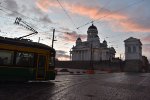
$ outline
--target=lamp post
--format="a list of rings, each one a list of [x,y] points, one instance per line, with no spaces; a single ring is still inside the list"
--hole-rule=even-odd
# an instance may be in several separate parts
[[[91,70],[95,69],[93,67],[93,47],[91,42],[91,58],[90,60]]]
[[[70,48],[70,62],[71,60],[71,52],[72,52]]]
[[[86,72],[89,74],[94,74],[95,73],[93,63],[93,47],[91,42],[90,51],[90,67],[88,71]]]
[[[53,29],[53,33],[52,42],[52,47],[53,49],[54,41],[58,41],[54,39],[55,31],[55,29]]]

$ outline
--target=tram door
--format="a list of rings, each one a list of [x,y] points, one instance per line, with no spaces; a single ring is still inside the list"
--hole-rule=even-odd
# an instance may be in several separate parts
[[[45,77],[46,72],[45,74],[46,66],[46,56],[42,55],[38,55],[38,61],[37,66],[36,79],[41,80],[39,79],[44,79]]]

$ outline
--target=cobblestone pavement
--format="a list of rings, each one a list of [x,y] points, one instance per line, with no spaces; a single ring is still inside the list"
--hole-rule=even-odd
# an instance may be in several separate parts
[[[42,82],[38,82],[18,83],[0,83],[0,100],[150,100],[150,74],[148,73],[107,73],[109,74],[105,74],[85,75],[58,75],[56,79],[57,80],[52,81]]]

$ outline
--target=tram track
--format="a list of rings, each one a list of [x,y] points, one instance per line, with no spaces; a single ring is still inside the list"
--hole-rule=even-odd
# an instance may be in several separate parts
[[[68,80],[64,82],[61,84],[61,82],[57,85],[53,87],[49,86],[51,87],[47,87],[41,88],[34,92],[30,93],[27,94],[22,97],[19,98],[19,100],[25,100],[30,98],[31,96],[33,99],[34,96],[39,96],[39,98],[39,100],[42,100],[40,98],[43,98],[41,97],[40,97],[41,96],[37,94],[41,94],[42,90],[43,91],[44,97],[47,98],[52,98],[58,94],[62,93],[62,92],[75,86],[77,86],[84,83],[87,83],[88,80],[86,79],[81,81],[80,79],[78,83],[76,83],[72,84],[73,81],[78,82],[75,80]],[[38,97],[34,97],[36,98]]]

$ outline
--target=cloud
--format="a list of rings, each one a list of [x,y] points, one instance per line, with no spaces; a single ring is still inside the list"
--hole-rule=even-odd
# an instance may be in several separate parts
[[[52,22],[48,16],[49,15],[46,15],[42,17],[38,20],[40,20],[46,23],[52,23]]]
[[[81,39],[84,39],[88,36],[84,34],[77,34],[77,32],[73,31],[71,32],[65,32],[61,35],[58,36],[64,40],[64,41],[69,42],[75,43],[76,39],[79,37],[81,37]]]
[[[6,8],[11,9],[13,11],[17,11],[18,10],[18,6],[15,0],[5,0],[6,6]]]
[[[63,55],[67,53],[66,51],[58,50],[56,50],[57,54],[63,54]]]
[[[70,31],[70,29],[68,28],[60,27],[60,29],[62,29],[64,31]]]
[[[65,53],[68,53],[62,50],[56,50],[56,58],[58,58],[60,60],[69,60],[70,58],[70,56]]]
[[[143,48],[142,52],[143,50],[143,55],[145,55],[148,59],[150,63],[150,51],[149,53],[150,49],[150,44],[143,44]]]
[[[102,10],[100,7],[90,7],[85,5],[77,4],[73,3],[75,4],[68,2],[62,2],[62,4],[66,10],[74,14],[78,14],[80,15],[87,16],[93,19],[93,18],[96,19],[97,19],[104,16],[109,15],[109,18],[105,17],[102,19],[110,20],[110,18],[115,19],[125,19],[126,17],[126,16],[116,13],[114,13],[108,10],[103,8]],[[57,2],[53,0],[40,0],[36,3],[37,5],[37,7],[40,7],[38,8],[45,12],[48,12],[48,9],[51,7],[57,8],[61,8],[58,2]]]
[[[48,10],[50,2],[49,0],[38,0],[40,1],[36,2],[37,7],[41,9],[42,11],[47,12],[48,12]]]
[[[6,12],[9,13],[6,15],[13,16],[17,16],[18,15],[17,11],[18,13],[18,7],[19,9],[17,2],[14,0],[5,0],[5,5],[6,3],[5,7],[6,9],[3,10],[5,11],[7,9],[7,11],[10,11],[11,9],[11,12]],[[3,4],[4,3],[0,4],[3,5]]]
[[[147,36],[141,39],[142,41],[146,42],[150,42],[150,35]]]
[[[141,22],[137,21],[139,20],[129,19],[124,19],[126,20],[121,20],[118,24],[119,27],[120,25],[123,29],[123,31],[125,31],[130,32],[128,31],[137,32],[150,32],[150,22],[149,22],[145,20]]]
[[[150,48],[150,44],[143,44],[143,50],[144,52],[148,52],[149,54]]]
[[[68,2],[61,2],[61,3],[65,9],[69,12],[73,14],[76,14],[91,18],[91,19],[95,19],[96,20],[100,18],[101,19],[110,22],[113,22],[113,23],[111,23],[113,27],[115,22],[118,22],[116,23],[115,23],[116,25],[122,27],[120,28],[124,30],[122,31],[126,31],[143,32],[150,32],[150,22],[145,20],[149,20],[150,16],[150,15],[145,19],[138,18],[140,19],[137,20],[131,19],[129,15],[125,14],[122,13],[124,12],[118,13],[120,12],[113,12],[107,9],[102,9],[99,7],[95,7],[89,6],[82,4],[82,5],[80,4]],[[51,7],[59,9],[61,9],[60,5],[59,4],[56,0],[40,0],[36,3],[39,8],[40,9],[45,12],[48,12],[49,8]],[[115,28],[115,31],[118,31],[118,28]],[[144,10],[143,8],[142,12]]]

